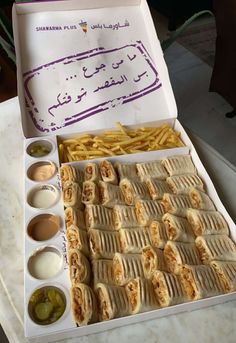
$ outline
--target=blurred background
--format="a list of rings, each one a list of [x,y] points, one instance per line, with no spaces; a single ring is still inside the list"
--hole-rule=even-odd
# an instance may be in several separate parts
[[[16,1],[10,0],[1,0],[0,9],[0,65],[1,69],[0,74],[0,102],[1,102],[10,98],[16,96],[16,69],[14,61],[14,44],[12,40],[11,14],[12,4]],[[168,38],[168,33],[175,30],[179,27],[189,18],[194,14],[200,11],[208,9],[212,11],[212,0],[199,0],[195,1],[183,0],[149,0],[148,2],[152,10],[157,27],[158,34],[165,32],[164,37],[158,37],[161,39]],[[15,2],[26,2],[26,0],[19,0]],[[158,12],[163,18],[158,18]],[[159,21],[161,22],[159,26]]]

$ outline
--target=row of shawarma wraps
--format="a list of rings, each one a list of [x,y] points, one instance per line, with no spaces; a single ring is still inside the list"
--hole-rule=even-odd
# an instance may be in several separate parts
[[[69,165],[62,165],[61,174],[67,230],[68,251],[70,276],[72,284],[71,293],[72,310],[76,322],[79,326],[94,322],[138,313],[232,291],[236,290],[236,246],[229,236],[228,224],[218,211],[205,191],[205,187],[189,155],[175,156],[158,161],[126,164],[118,163],[114,166],[107,160],[97,163],[87,163],[83,171]]]

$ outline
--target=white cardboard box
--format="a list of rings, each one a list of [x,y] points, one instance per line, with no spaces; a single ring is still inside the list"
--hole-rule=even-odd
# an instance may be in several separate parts
[[[13,6],[13,20],[17,62],[18,91],[21,110],[23,130],[26,138],[26,146],[38,139],[48,138],[54,145],[54,149],[49,157],[59,166],[56,142],[56,136],[70,136],[80,132],[91,132],[114,127],[117,120],[128,126],[157,126],[164,122],[169,122],[175,129],[179,130],[186,147],[147,153],[130,155],[111,158],[111,160],[132,161],[141,161],[157,159],[176,154],[190,153],[200,175],[207,186],[207,192],[212,197],[217,208],[225,217],[230,227],[232,237],[236,242],[236,228],[221,202],[209,177],[185,131],[177,119],[177,109],[162,51],[158,40],[147,4],[145,0],[79,0],[25,2]],[[68,264],[64,253],[63,272],[47,282],[32,279],[27,270],[27,260],[34,250],[46,245],[33,242],[25,235],[25,334],[33,342],[45,342],[94,333],[129,324],[208,306],[235,299],[235,293],[219,296],[127,317],[77,328],[70,313]],[[27,302],[34,289],[44,284],[61,285],[67,297],[67,308],[62,318],[52,325],[40,326],[33,323],[27,313]],[[65,243],[65,226],[62,222],[60,235],[49,243],[63,251]],[[31,217],[42,212],[33,211],[25,204],[25,220],[26,226]],[[49,211],[63,216],[63,205],[61,201]],[[27,179],[25,183],[25,195],[35,184]],[[58,173],[51,183],[60,189],[60,181]],[[26,153],[25,160],[26,169],[33,161]]]

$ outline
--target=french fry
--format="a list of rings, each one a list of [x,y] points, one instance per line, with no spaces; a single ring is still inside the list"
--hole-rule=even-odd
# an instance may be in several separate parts
[[[113,153],[108,149],[100,147],[101,148],[98,148],[100,151],[105,153],[109,155],[107,156],[113,156]]]
[[[98,135],[94,136],[90,134],[82,134],[76,138],[68,139],[59,141],[59,155],[61,163],[84,160],[88,160],[96,158],[127,154],[140,153],[146,151],[150,151],[184,146],[184,145],[180,137],[180,132],[176,131],[167,124],[164,124],[159,127],[143,127],[135,129],[131,129],[124,127],[120,122],[116,123],[117,129],[105,131]]]
[[[127,131],[124,127],[120,122],[117,122],[116,124],[117,126],[124,135],[128,135],[127,132]]]
[[[74,155],[81,156],[92,155],[97,156],[95,155],[102,156],[103,156],[103,152],[98,150],[87,150],[85,151],[71,151],[70,153],[73,157]]]

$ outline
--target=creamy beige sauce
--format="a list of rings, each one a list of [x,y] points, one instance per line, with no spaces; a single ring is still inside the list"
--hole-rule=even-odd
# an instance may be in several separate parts
[[[62,266],[62,258],[57,252],[52,250],[53,251],[42,250],[30,258],[29,265],[29,270],[31,275],[36,278],[42,280],[50,278],[56,275],[60,270]]]
[[[31,180],[41,182],[39,181],[44,181],[48,180],[54,176],[56,171],[56,167],[54,163],[50,162],[43,162],[45,161],[36,163],[29,168],[28,172],[28,176]]]
[[[32,195],[30,201],[30,205],[36,208],[49,208],[55,203],[56,199],[56,192],[52,191],[51,189],[43,188],[41,189],[35,190],[35,191]]]

